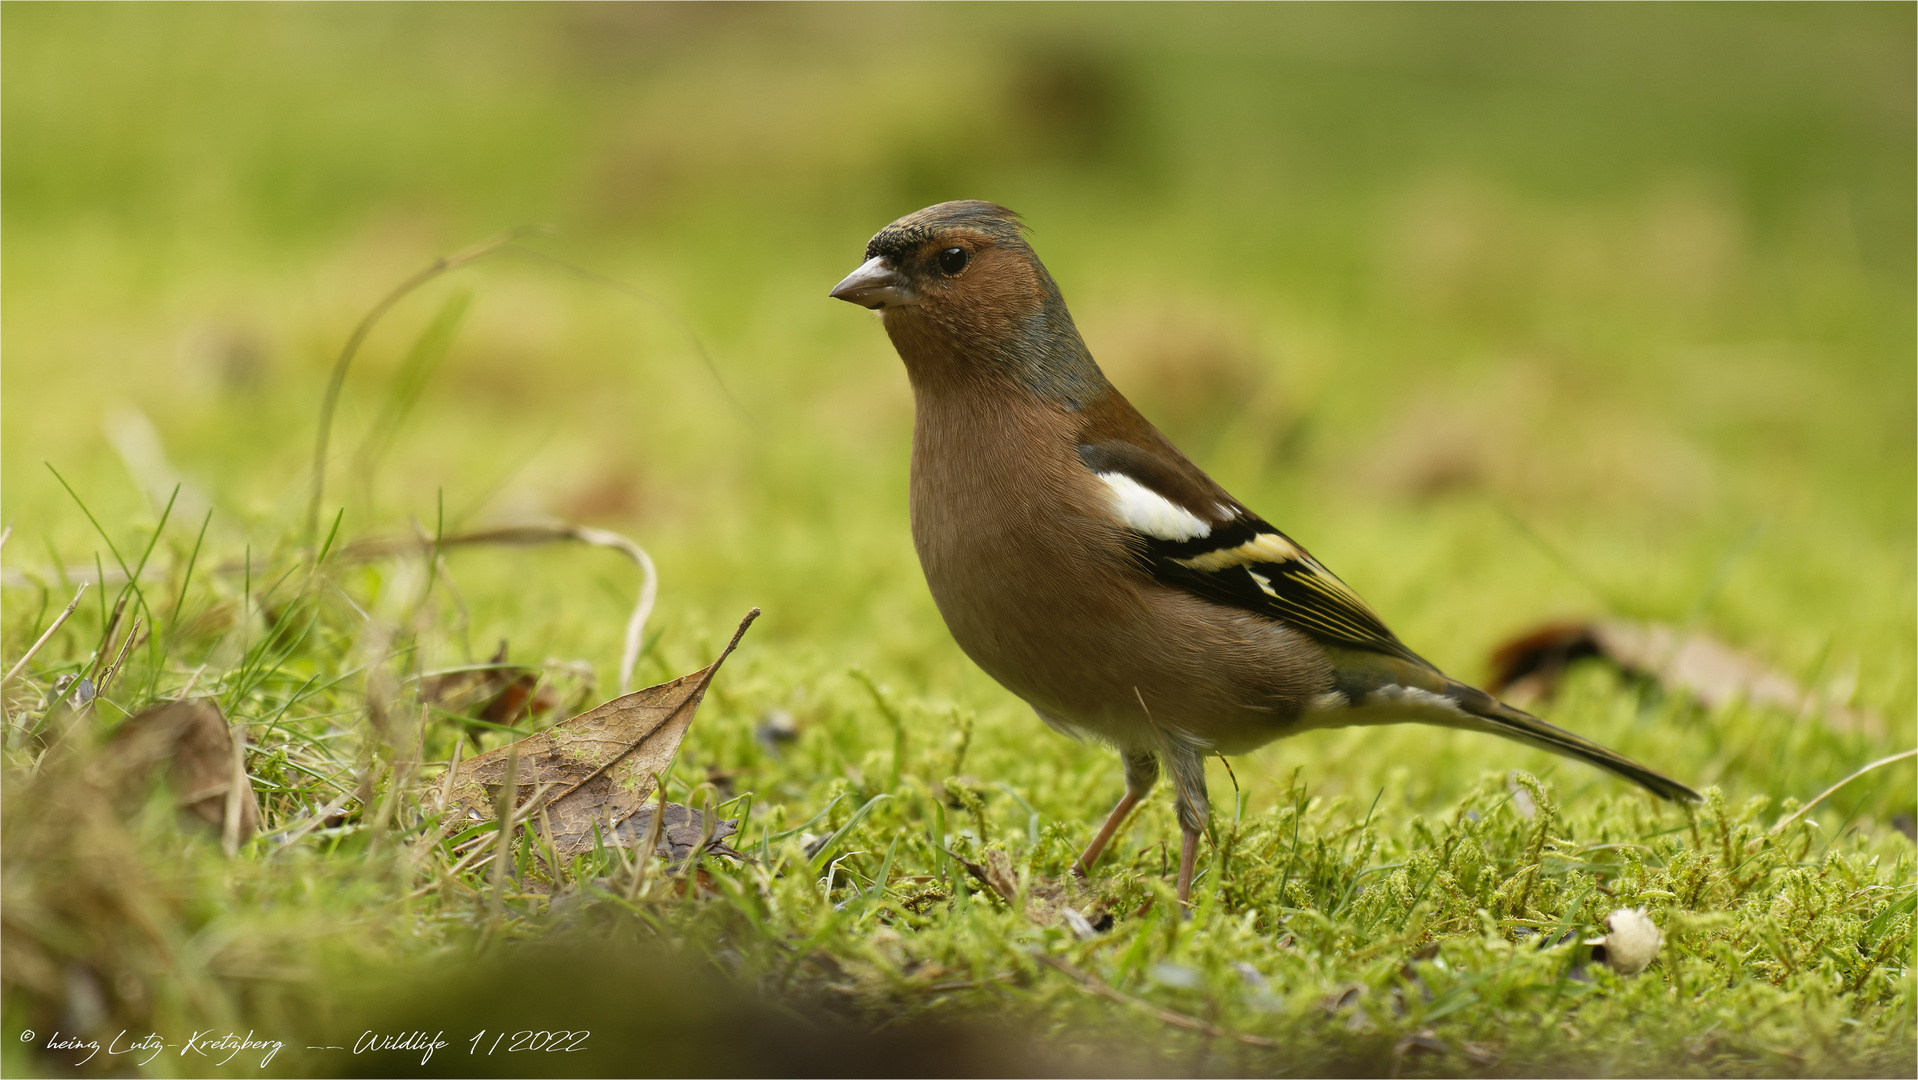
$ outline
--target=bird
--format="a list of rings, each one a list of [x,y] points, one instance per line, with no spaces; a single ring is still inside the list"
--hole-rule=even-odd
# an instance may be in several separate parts
[[[1103,374],[1076,327],[1060,290],[1032,248],[1019,215],[995,203],[967,200],[941,203],[897,219],[870,238],[861,264],[828,295],[875,311],[903,363],[915,401],[909,496],[912,538],[931,594],[954,640],[973,662],[1061,733],[1110,745],[1123,757],[1125,792],[1072,867],[1085,878],[1163,771],[1170,777],[1182,839],[1176,897],[1189,906],[1200,839],[1210,822],[1204,758],[1242,753],[1305,730],[1411,721],[1493,734],[1591,763],[1672,801],[1701,802],[1693,788],[1448,676],[1403,643],[1364,600],[1299,543],[1230,495],[1145,418]]]

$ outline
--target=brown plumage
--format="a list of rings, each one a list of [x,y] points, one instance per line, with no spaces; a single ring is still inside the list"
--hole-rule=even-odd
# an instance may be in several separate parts
[[[912,532],[929,588],[956,642],[977,664],[1056,728],[1115,745],[1126,759],[1127,792],[1079,860],[1089,869],[1164,764],[1172,775],[1183,836],[1179,896],[1187,897],[1207,814],[1203,754],[1245,751],[1306,728],[1411,721],[1488,731],[1591,761],[1669,798],[1698,799],[1692,789],[1444,676],[1400,642],[1369,607],[1299,545],[1244,507],[1188,459],[1109,384],[1080,339],[1057,287],[1025,241],[1015,214],[989,203],[957,202],[930,207],[887,226],[868,243],[866,262],[831,295],[878,310],[912,383],[916,405],[911,484]]]

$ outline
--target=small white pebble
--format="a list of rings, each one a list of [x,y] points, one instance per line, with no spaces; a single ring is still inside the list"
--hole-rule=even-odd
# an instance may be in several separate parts
[[[1586,943],[1594,946],[1594,956],[1622,975],[1636,975],[1650,965],[1662,944],[1662,935],[1656,924],[1648,917],[1644,908],[1617,909],[1605,918],[1610,933],[1603,938],[1591,939]]]
[[[1167,962],[1159,962],[1146,972],[1151,980],[1162,985],[1178,989],[1200,989],[1203,985],[1203,978],[1200,972],[1188,966]]]

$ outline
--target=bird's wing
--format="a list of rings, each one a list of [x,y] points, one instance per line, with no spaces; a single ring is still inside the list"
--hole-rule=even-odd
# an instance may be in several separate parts
[[[1078,445],[1079,459],[1103,485],[1114,517],[1132,533],[1138,565],[1161,582],[1218,602],[1270,617],[1326,643],[1384,654],[1436,671],[1401,642],[1362,598],[1294,541],[1237,502],[1181,456],[1175,458],[1125,439],[1107,439]]]

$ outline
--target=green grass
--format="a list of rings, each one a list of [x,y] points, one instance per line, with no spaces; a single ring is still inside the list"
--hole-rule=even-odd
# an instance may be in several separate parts
[[[612,990],[568,996],[566,980],[503,992],[492,1024],[580,1025],[614,1046],[627,967],[724,972],[714,1001],[803,1011],[817,1029],[1015,1031],[1075,1071],[1903,1075],[1914,1053],[1912,938],[1914,767],[1872,772],[1778,835],[1770,826],[1861,764],[1911,746],[1918,677],[1911,8],[1906,6],[1624,7],[249,7],[0,5],[0,223],[5,229],[4,562],[0,654],[10,668],[83,581],[101,578],[6,695],[4,1044],[8,1074],[72,1073],[23,1049],[18,1031],[258,1029],[300,1045],[437,1016],[407,1008],[512,969],[515,941],[586,950]],[[988,197],[1021,209],[1095,353],[1132,398],[1237,495],[1308,544],[1437,664],[1477,679],[1494,644],[1546,618],[1616,614],[1702,628],[1884,723],[1875,733],[1739,704],[1712,711],[1593,666],[1574,670],[1548,717],[1717,794],[1694,818],[1581,766],[1484,737],[1411,727],[1311,733],[1210,770],[1218,833],[1189,920],[1171,912],[1161,844],[1177,834],[1161,790],[1075,907],[1116,917],[1089,942],[1046,917],[1049,889],[1120,790],[1116,756],[1054,736],[957,653],[927,598],[909,543],[903,494],[912,405],[895,357],[871,320],[823,297],[879,225],[930,201]],[[501,883],[427,840],[439,768],[472,725],[418,708],[419,675],[486,660],[502,640],[576,702],[610,697],[635,574],[615,553],[559,545],[358,560],[356,539],[449,534],[541,514],[617,529],[648,547],[662,580],[640,683],[707,664],[748,605],[767,612],[715,683],[668,784],[675,798],[731,800],[754,863],[713,866],[710,896],[609,857]],[[193,685],[247,729],[268,834],[229,858],[157,801],[116,804],[84,767],[124,716]],[[304,544],[315,419],[338,349],[381,294],[437,257],[524,222],[553,226],[526,244],[631,285],[638,297],[527,258],[495,257],[431,282],[379,323],[344,383],[321,518],[339,537],[317,565]],[[50,710],[50,687],[90,664],[119,598],[152,632],[81,723]],[[1666,932],[1659,962],[1633,979],[1579,963],[1607,911],[1643,904]],[[1008,905],[976,890],[946,853],[1006,852],[1024,890]],[[1085,988],[1041,953],[1130,998],[1227,1031],[1204,1037]],[[356,792],[345,823],[281,844],[271,835]],[[870,806],[822,867],[779,832],[830,833]],[[774,753],[754,733],[770,711],[792,713],[801,736]],[[166,1057],[87,1069],[200,1074],[207,1066]],[[348,1067],[289,1049],[275,1069],[322,1074]],[[634,1058],[571,1057],[563,1069],[632,1071]]]

